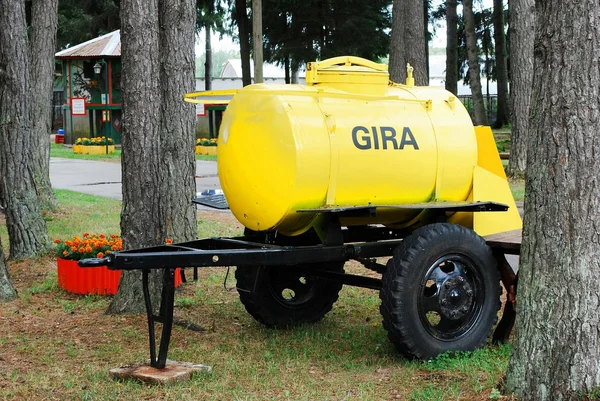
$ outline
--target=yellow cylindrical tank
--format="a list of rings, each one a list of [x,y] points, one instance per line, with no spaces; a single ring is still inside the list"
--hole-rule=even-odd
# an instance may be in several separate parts
[[[295,212],[300,209],[369,205],[398,205],[432,201],[465,201],[471,190],[474,168],[477,163],[477,144],[471,119],[461,103],[450,93],[440,88],[389,84],[387,67],[354,57],[341,57],[308,65],[307,85],[278,85],[256,84],[241,89],[230,101],[221,124],[218,146],[218,168],[221,185],[232,212],[242,224],[255,231],[276,230],[285,235],[296,235],[306,231],[313,225],[317,214]],[[410,222],[420,211],[401,211],[388,209],[369,220],[342,220],[343,225],[375,223],[397,226]]]

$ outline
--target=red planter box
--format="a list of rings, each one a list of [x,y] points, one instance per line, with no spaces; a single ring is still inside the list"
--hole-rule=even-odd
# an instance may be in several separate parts
[[[116,294],[121,274],[121,270],[109,270],[106,266],[95,268],[82,268],[78,266],[77,261],[57,258],[58,278],[59,287],[70,293],[79,294],[107,294],[112,295]],[[179,269],[175,270],[175,287],[179,286],[182,283]]]

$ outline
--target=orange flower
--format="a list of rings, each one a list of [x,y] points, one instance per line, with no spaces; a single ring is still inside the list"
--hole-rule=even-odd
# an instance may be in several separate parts
[[[61,240],[59,239],[55,239],[54,242],[55,243],[57,244],[61,242]]]
[[[84,238],[89,237],[90,234],[88,232],[84,232],[83,235]]]
[[[100,234],[99,238],[102,239],[106,238],[107,237],[103,234]]]
[[[69,255],[68,254],[68,253],[65,249],[62,254],[63,254],[63,256]]]
[[[85,251],[86,250],[82,247],[80,248],[79,249],[79,253],[84,253]]]
[[[115,245],[114,244],[111,248],[111,250],[115,251],[119,250],[117,246]]]
[[[105,255],[101,252],[100,251],[97,255],[97,258],[103,258],[104,256]]]
[[[166,238],[165,241],[166,244],[172,244],[173,242],[173,240],[169,238]]]
[[[78,250],[76,246],[72,246],[71,249],[71,251],[76,252]]]
[[[114,239],[119,237],[118,236],[117,234],[116,234],[111,234],[110,237]]]
[[[85,251],[89,253],[92,252],[92,247],[88,245],[87,245],[85,249]]]

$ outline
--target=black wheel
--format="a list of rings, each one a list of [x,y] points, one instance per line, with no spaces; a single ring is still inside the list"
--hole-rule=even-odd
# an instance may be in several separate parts
[[[448,351],[471,351],[484,345],[497,319],[497,313],[500,307],[500,279],[495,259],[485,241],[472,230],[453,224],[442,223],[428,225],[417,230],[409,236],[394,251],[393,258],[389,260],[386,271],[383,276],[383,285],[380,293],[383,324],[388,333],[388,337],[400,352],[410,357],[428,359]]]
[[[298,268],[286,266],[250,266],[246,267],[237,267],[235,276],[237,281],[237,287],[241,302],[249,313],[258,321],[269,327],[284,328],[306,323],[312,323],[321,320],[331,309],[338,297],[342,284],[324,280],[308,278],[305,273],[298,272]],[[343,263],[338,262],[311,266],[318,267],[326,266],[328,271],[343,272]]]

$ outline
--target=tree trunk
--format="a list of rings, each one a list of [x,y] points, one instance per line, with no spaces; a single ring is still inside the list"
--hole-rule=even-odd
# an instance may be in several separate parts
[[[246,5],[246,0],[235,0],[236,10],[236,15],[240,45],[240,52],[242,72],[242,81],[244,87],[252,83],[250,68],[250,50],[249,43],[248,20]]]
[[[124,108],[128,124],[123,126],[123,206],[121,226],[125,246],[129,248],[149,246],[164,243],[167,238],[177,242],[195,239],[196,229],[196,219],[195,208],[190,200],[195,193],[194,123],[195,119],[194,107],[183,101],[183,95],[194,90],[194,66],[195,0],[161,0],[142,5],[136,0],[124,5],[122,25],[132,28],[124,32],[123,63],[124,95],[128,91],[139,96],[124,96]],[[144,310],[140,273],[124,273],[118,291],[110,306],[108,313],[140,312]],[[150,290],[154,307],[158,306],[162,286],[163,270],[152,272],[150,279]],[[139,64],[147,65],[144,77],[145,83],[139,82],[142,71]],[[146,25],[133,25],[132,20],[146,21]],[[148,57],[144,63],[131,63],[141,57]]]
[[[446,11],[447,29],[446,33],[447,37],[446,56],[446,68],[445,89],[456,95],[458,94],[457,86],[458,78],[458,35],[457,30],[458,26],[457,5],[457,0],[446,0]]]
[[[510,9],[510,29],[511,91],[511,145],[510,158],[507,172],[509,176],[518,177],[523,175],[525,171],[527,158],[527,139],[529,135],[529,116],[533,75],[533,42],[534,30],[535,0],[511,0]]]
[[[159,41],[158,0],[122,0],[121,5],[121,39],[122,61],[123,115],[122,122],[122,187],[123,199],[121,215],[121,230],[124,246],[128,249],[160,244],[163,239],[158,217],[161,211],[161,199],[157,195],[158,185],[161,180],[160,135],[161,83],[159,54],[160,50]],[[139,313],[144,311],[141,274],[139,271],[123,271],[121,278],[119,288],[108,309],[108,313]],[[150,293],[155,306],[162,288],[162,275],[157,270],[150,274]]]
[[[49,173],[50,149],[50,137],[52,120],[54,71],[55,71],[55,61],[54,54],[56,47],[58,0],[32,0],[30,47],[30,93],[35,95],[30,97],[31,105],[30,109],[34,135],[32,148],[34,161],[34,168],[33,173],[39,201],[43,209],[56,210],[57,200],[51,185]]]
[[[496,120],[494,124],[494,128],[500,128],[509,123],[508,100],[509,99],[508,88],[507,56],[506,47],[506,38],[504,28],[505,23],[504,18],[504,13],[503,0],[494,0],[493,20],[494,28],[495,53],[496,65],[497,89],[497,109]]]
[[[285,82],[286,84],[290,84],[291,79],[290,72],[290,61],[289,56],[290,55],[286,56],[284,62],[285,78]]]
[[[205,90],[212,90],[212,56],[211,33],[211,25],[208,21],[205,25],[205,29],[206,43],[205,49],[206,53],[205,62]],[[208,14],[211,15],[214,11],[214,4],[213,0],[208,1]]]
[[[465,31],[469,66],[468,70],[474,110],[473,111],[473,121],[475,125],[486,125],[486,120],[485,110],[481,87],[477,39],[475,31],[475,24],[472,4],[472,0],[463,0],[463,16],[465,23]]]
[[[10,278],[5,259],[1,241],[0,242],[0,302],[8,301],[17,297],[17,293],[12,284]]]
[[[44,249],[48,244],[46,224],[42,216],[34,182],[34,167],[32,149],[36,143],[30,118],[29,66],[28,43],[26,27],[24,0],[0,0],[0,62],[0,201],[5,209],[6,221],[10,242],[10,257],[15,259],[33,256]]]
[[[518,310],[513,354],[510,361],[506,384],[507,391],[528,400],[552,400],[575,399],[600,388],[600,348],[597,343],[600,327],[600,313],[597,284],[600,280],[600,135],[600,66],[597,59],[600,36],[600,10],[596,0],[553,0],[537,3],[536,14],[533,93],[531,107],[531,137],[528,143],[528,160],[526,182],[525,220],[518,292]]]
[[[254,83],[263,83],[263,46],[262,23],[262,4],[261,0],[252,0],[252,25],[253,39],[254,61]]]
[[[161,163],[159,167],[160,175],[157,191],[160,201],[160,212],[157,219],[162,243],[168,238],[176,242],[188,241],[196,238],[197,229],[196,218],[196,207],[191,201],[196,192],[195,179],[196,164],[195,159],[195,105],[183,101],[184,94],[195,91],[194,72],[195,51],[194,46],[196,12],[195,0],[160,0],[161,29],[160,33],[161,103],[160,147]]]
[[[423,0],[416,1],[412,0],[394,0],[393,4],[392,27],[389,64],[390,78],[393,82],[403,83],[406,81],[407,73],[407,63],[410,63],[414,70],[415,85],[428,85],[429,80],[427,73],[426,46],[427,42],[424,34],[425,30],[424,25],[424,9]]]

